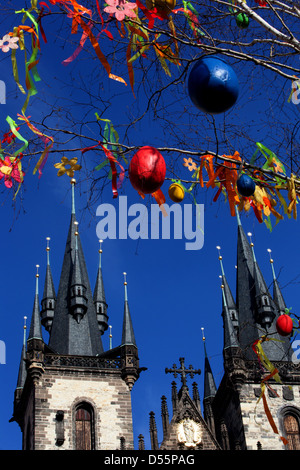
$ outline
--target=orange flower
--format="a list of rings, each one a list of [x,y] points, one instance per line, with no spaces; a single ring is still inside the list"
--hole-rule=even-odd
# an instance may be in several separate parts
[[[197,169],[197,167],[196,163],[192,160],[191,156],[189,159],[183,158],[184,162],[183,165],[187,167],[189,171],[193,171]]]

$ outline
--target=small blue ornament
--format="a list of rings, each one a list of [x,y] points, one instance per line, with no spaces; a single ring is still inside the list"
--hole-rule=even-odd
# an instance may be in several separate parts
[[[188,81],[188,90],[190,98],[195,106],[206,113],[215,114],[223,113],[232,107],[235,103],[238,97],[239,91],[239,85],[237,77],[233,69],[227,63],[224,59],[212,55],[210,56],[205,56],[198,61],[193,67],[190,73]]]
[[[237,188],[240,195],[245,197],[249,197],[253,195],[256,187],[255,183],[251,177],[250,178],[247,174],[243,174],[238,178],[237,183]]]

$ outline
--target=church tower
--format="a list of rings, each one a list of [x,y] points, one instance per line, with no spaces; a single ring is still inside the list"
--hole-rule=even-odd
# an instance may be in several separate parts
[[[222,448],[226,450],[300,450],[300,365],[292,362],[292,352],[290,336],[280,336],[276,329],[276,319],[285,312],[285,302],[276,277],[272,259],[270,259],[273,273],[273,295],[271,295],[258,264],[251,238],[249,243],[237,213],[238,227],[237,258],[236,301],[234,299],[226,279],[221,255],[219,255],[222,275],[222,312],[224,336],[223,353],[224,375],[217,390],[215,386],[208,360],[205,364],[205,375],[207,379],[204,401],[204,415]],[[258,358],[255,345],[258,340],[261,354]]]
[[[133,437],[131,399],[131,390],[140,373],[138,353],[129,307],[127,291],[127,282],[125,277],[124,317],[121,344],[117,347],[104,351],[101,337],[108,328],[107,306],[104,289],[101,259],[102,249],[100,244],[98,270],[95,288],[92,293],[75,213],[75,180],[72,178],[72,209],[59,285],[56,295],[51,272],[49,250],[49,239],[47,239],[47,259],[45,280],[41,306],[39,299],[39,274],[37,270],[34,302],[28,337],[23,344],[12,419],[18,423],[22,432],[24,450],[106,450],[133,449]],[[47,345],[43,339],[42,326],[49,332],[49,341]]]

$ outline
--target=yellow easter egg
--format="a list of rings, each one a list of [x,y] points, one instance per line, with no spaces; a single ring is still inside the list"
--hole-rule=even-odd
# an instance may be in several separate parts
[[[180,184],[176,183],[172,183],[174,184],[171,184],[168,191],[169,195],[169,196],[172,201],[177,203],[182,201],[184,199],[184,195],[185,193],[183,188]]]

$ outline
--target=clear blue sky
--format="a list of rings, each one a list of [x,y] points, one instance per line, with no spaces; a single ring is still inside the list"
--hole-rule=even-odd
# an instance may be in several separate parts
[[[237,226],[236,219],[230,216],[228,205],[223,200],[213,203],[214,190],[207,193],[203,190],[197,201],[205,206],[204,247],[197,251],[185,251],[185,240],[150,240],[105,240],[103,244],[103,275],[108,306],[109,322],[112,326],[113,346],[120,344],[124,301],[123,272],[127,272],[129,304],[142,367],[147,367],[148,371],[142,373],[132,392],[132,398],[135,444],[140,433],[145,436],[146,449],[150,449],[149,436],[149,412],[153,410],[156,414],[160,442],[162,438],[160,419],[161,396],[166,394],[171,415],[171,384],[173,376],[164,372],[165,368],[179,363],[179,357],[184,356],[187,364],[203,370],[204,359],[201,327],[204,327],[207,350],[217,385],[223,374],[222,348],[223,340],[221,309],[220,268],[216,246],[220,244],[226,276],[231,288],[235,292]],[[1,268],[0,339],[6,343],[6,364],[0,364],[1,390],[0,449],[21,449],[21,433],[17,424],[8,422],[12,415],[14,391],[16,384],[23,337],[23,317],[27,315],[29,327],[34,297],[36,264],[40,264],[40,300],[42,295],[46,263],[46,237],[51,237],[50,259],[56,290],[58,286],[70,215],[71,201],[69,177],[58,178],[53,163],[60,159],[49,159],[40,180],[32,174],[33,166],[29,168],[21,195],[24,200],[19,214],[14,213],[8,191],[0,181],[1,195]],[[271,286],[272,276],[267,249],[271,248],[275,268],[287,305],[296,313],[300,312],[299,299],[299,223],[287,218],[278,224],[271,234],[264,225],[258,225],[252,211],[248,217],[241,217],[245,232],[252,231],[256,256],[267,283]],[[80,232],[92,288],[95,282],[98,263],[98,248],[96,206],[89,212],[84,210],[86,203],[86,186],[83,182],[76,190],[76,211],[80,225]],[[2,134],[8,130],[5,121],[7,113],[13,117],[19,112],[22,99],[12,99],[0,107]],[[126,179],[120,191],[120,195],[128,195],[128,204],[138,203],[151,204],[150,196],[143,202]],[[147,127],[137,136],[138,144],[159,145],[160,137],[158,130],[152,135]],[[54,73],[53,64],[56,57],[52,56],[50,64],[41,61],[40,70],[42,76],[50,67],[46,82],[52,86],[50,75]],[[56,73],[68,78],[67,71],[60,64],[60,58],[66,58],[68,53],[59,51]],[[118,200],[112,200],[111,187],[106,187],[102,201],[118,206]],[[28,113],[38,121],[40,109],[33,104]],[[199,385],[202,400],[203,375],[195,378]],[[104,348],[109,348],[108,330],[103,337]],[[252,137],[254,142],[262,137],[254,128]],[[41,84],[43,97],[47,96],[48,88]],[[9,78],[7,82],[12,97],[13,83]],[[162,189],[166,195],[169,183],[165,182]],[[253,107],[249,119],[256,119]]]

